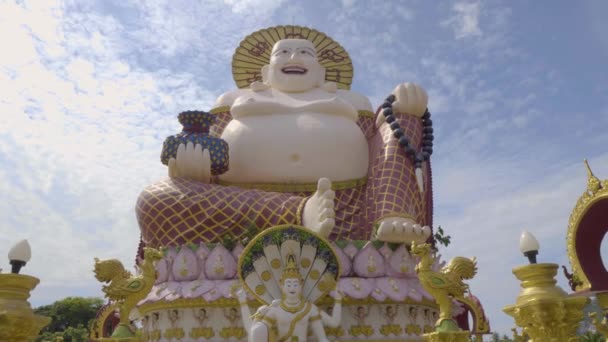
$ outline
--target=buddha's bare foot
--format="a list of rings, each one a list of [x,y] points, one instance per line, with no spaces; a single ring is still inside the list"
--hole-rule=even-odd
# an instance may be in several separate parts
[[[313,196],[308,199],[304,207],[302,218],[302,222],[305,227],[315,232],[324,237],[328,237],[335,224],[335,218],[334,203],[335,193],[331,188],[331,181],[325,177],[318,180],[317,190]]]
[[[431,229],[427,226],[422,227],[422,226],[414,222],[412,219],[400,217],[387,217],[382,220],[375,234],[374,239],[387,242],[402,243],[409,243],[413,241],[417,243],[424,243],[429,237],[431,233]]]

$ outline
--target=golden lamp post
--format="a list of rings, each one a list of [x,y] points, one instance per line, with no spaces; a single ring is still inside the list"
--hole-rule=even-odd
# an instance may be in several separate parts
[[[570,296],[556,284],[555,276],[559,265],[551,263],[535,263],[539,248],[539,244],[532,234],[528,232],[523,232],[520,239],[520,248],[523,254],[528,257],[530,264],[513,268],[514,275],[521,281],[521,290],[514,305],[506,306],[503,311],[514,318],[517,326],[521,327],[523,331],[522,335],[527,335],[531,342],[570,342],[579,341],[576,332],[580,322],[583,318],[583,309],[589,300],[585,297],[577,296]]]
[[[31,250],[27,240],[22,240],[13,247],[9,252],[9,258],[12,269],[10,273],[0,273],[0,341],[12,342],[33,341],[43,327],[50,323],[50,318],[34,314],[30,304],[27,300],[30,296],[30,291],[34,289],[40,280],[31,276],[19,274],[21,268],[30,260],[31,254]]]

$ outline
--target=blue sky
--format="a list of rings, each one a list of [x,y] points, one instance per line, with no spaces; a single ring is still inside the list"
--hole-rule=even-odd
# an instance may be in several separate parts
[[[601,1],[561,1],[543,2],[505,1],[312,1],[248,0],[200,1],[104,1],[0,1],[0,95],[0,216],[0,252],[22,238],[29,238],[34,256],[24,272],[40,277],[42,282],[31,298],[34,305],[46,304],[68,295],[101,295],[92,273],[93,257],[117,257],[131,265],[139,238],[133,205],[143,186],[167,174],[158,157],[163,139],[179,130],[176,113],[189,109],[210,109],[216,97],[233,87],[230,59],[240,40],[255,30],[281,24],[304,25],[324,32],[345,46],[356,66],[353,89],[368,96],[376,106],[400,82],[416,82],[428,90],[436,133],[436,144],[433,158],[436,224],[442,225],[453,238],[452,244],[442,252],[444,256],[478,256],[480,272],[470,285],[485,304],[494,329],[506,333],[514,323],[500,309],[514,301],[519,288],[510,268],[526,262],[518,253],[518,238],[522,229],[533,231],[541,242],[541,261],[567,264],[565,237],[568,217],[586,182],[582,159],[588,158],[598,178],[608,178],[608,36],[608,3]]]

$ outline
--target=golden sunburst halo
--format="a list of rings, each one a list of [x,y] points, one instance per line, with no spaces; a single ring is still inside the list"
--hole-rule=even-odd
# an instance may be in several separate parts
[[[306,39],[312,42],[316,48],[319,62],[326,70],[326,81],[335,82],[340,89],[350,89],[354,73],[352,62],[347,52],[341,45],[325,34],[316,30],[300,26],[287,25],[271,27],[257,31],[247,36],[240,44],[233,55],[232,64],[232,71],[234,80],[239,88],[247,87],[253,82],[262,80],[261,67],[269,63],[271,50],[274,44],[281,39]]]

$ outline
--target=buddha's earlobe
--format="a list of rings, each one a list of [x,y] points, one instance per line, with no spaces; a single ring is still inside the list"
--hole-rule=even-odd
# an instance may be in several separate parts
[[[269,65],[264,65],[261,70],[262,80],[263,83],[267,85],[269,85]]]
[[[250,84],[250,89],[254,92],[258,92],[266,90],[270,88],[271,87],[267,84],[262,82],[256,81],[255,81]]]
[[[337,91],[337,84],[334,82],[328,81],[323,84],[322,89],[328,92],[329,93],[336,93]]]
[[[326,69],[323,67],[319,65],[319,78],[318,82],[317,87],[323,87],[325,83]]]

